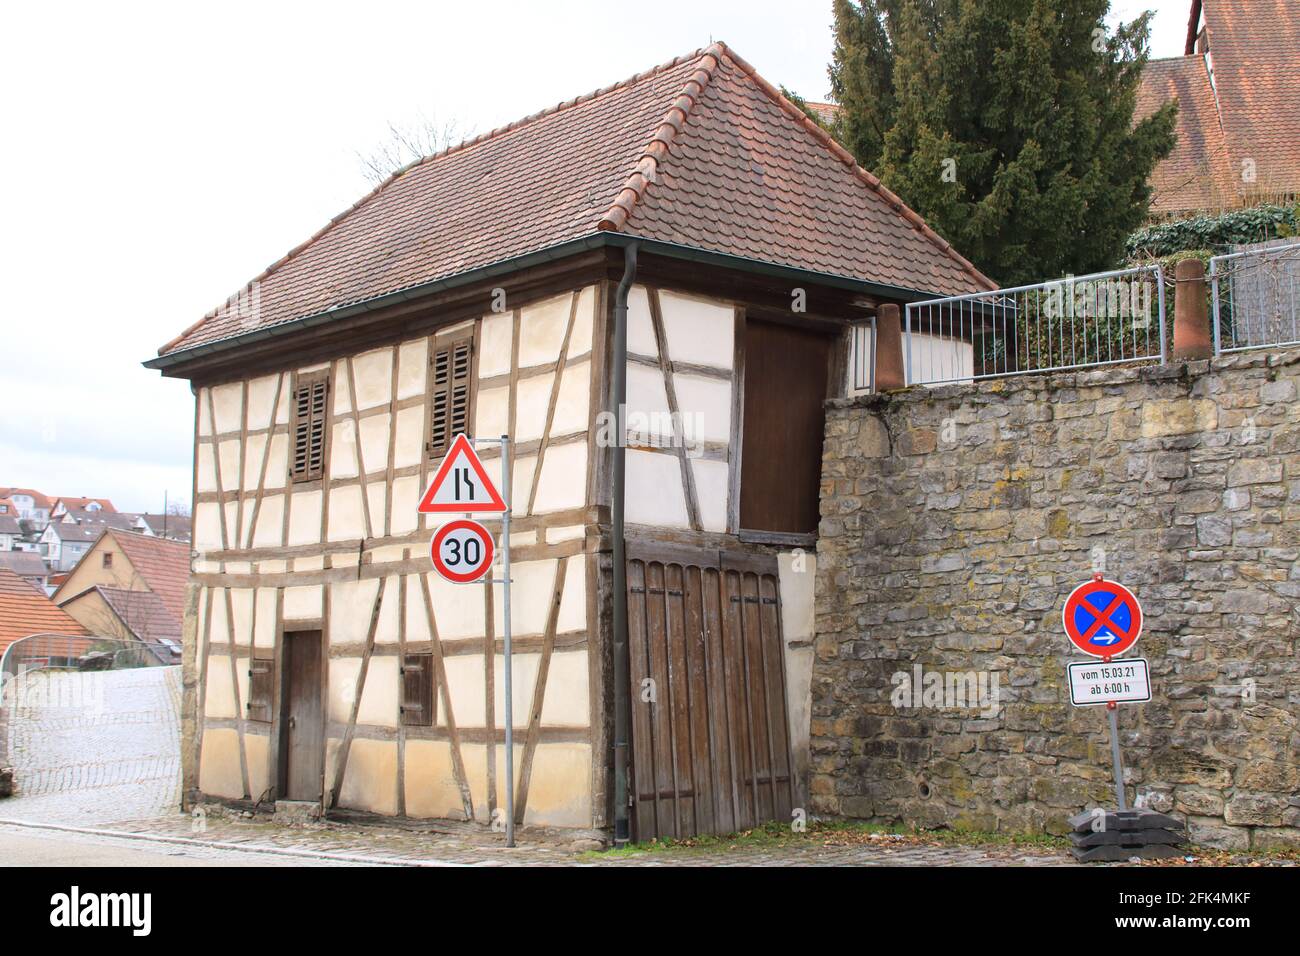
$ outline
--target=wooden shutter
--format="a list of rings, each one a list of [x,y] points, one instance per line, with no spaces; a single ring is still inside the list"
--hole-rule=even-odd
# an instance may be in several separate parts
[[[327,415],[328,371],[322,371],[298,377],[295,383],[293,417],[293,451],[291,463],[291,473],[293,481],[308,481],[321,479],[324,469]]]
[[[473,340],[468,336],[435,349],[431,358],[431,390],[430,431],[427,452],[431,459],[442,458],[455,436],[468,430],[471,411],[471,384]]]
[[[252,657],[249,661],[249,699],[246,705],[247,720],[268,723],[272,721],[274,684],[273,673],[273,658]]]
[[[434,692],[433,665],[433,654],[411,654],[404,656],[401,671],[402,690],[401,723],[407,726],[433,726],[436,718],[436,696]]]

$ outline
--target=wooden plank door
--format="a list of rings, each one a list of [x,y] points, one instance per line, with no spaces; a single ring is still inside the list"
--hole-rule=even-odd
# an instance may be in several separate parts
[[[628,563],[628,619],[633,721],[633,824],[636,840],[731,833],[773,820],[789,822],[795,799],[788,722],[779,593],[774,557],[730,559],[715,552],[673,553],[631,548]]]
[[[284,707],[281,715],[280,790],[286,800],[320,801],[323,789],[324,734],[322,700],[322,635],[320,631],[285,632],[283,656]]]

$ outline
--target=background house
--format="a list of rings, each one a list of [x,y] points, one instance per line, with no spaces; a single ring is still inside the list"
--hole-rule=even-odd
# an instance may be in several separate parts
[[[79,524],[75,522],[50,521],[38,538],[41,554],[51,571],[69,571],[76,565],[104,531],[106,527],[100,523],[88,524]]]
[[[102,532],[54,593],[53,600],[60,608],[97,635],[124,640],[137,640],[150,645],[164,662],[173,663],[174,652],[179,652],[186,582],[190,569],[188,544],[110,528]]]
[[[7,552],[18,550],[17,545],[22,540],[24,533],[19,520],[17,512],[12,503],[5,501],[0,501],[0,552]]]
[[[131,529],[143,534],[173,540],[189,542],[191,536],[191,519],[189,515],[143,513],[136,516]]]
[[[0,487],[0,497],[11,501],[17,506],[20,519],[34,522],[40,530],[48,522],[52,505],[50,499],[38,491],[30,489],[11,487]]]
[[[0,566],[0,657],[17,640],[36,634],[56,634],[74,637],[88,636],[90,632],[65,612],[61,610],[42,592],[5,567]],[[75,657],[89,648],[89,642],[77,642],[68,649],[71,655]]]
[[[1154,217],[1172,217],[1274,201],[1288,201],[1300,196],[1300,0],[1192,0],[1184,56],[1149,61],[1143,75],[1135,118],[1148,117],[1173,98],[1180,103],[1175,151],[1158,165],[1152,177]]]
[[[16,574],[45,594],[49,581],[50,572],[43,559],[38,554],[24,551],[12,551],[8,552],[0,552],[0,568],[6,568]]]

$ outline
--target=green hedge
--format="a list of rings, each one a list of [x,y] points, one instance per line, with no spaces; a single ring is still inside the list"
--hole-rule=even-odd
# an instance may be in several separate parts
[[[1169,256],[1188,250],[1216,249],[1237,244],[1261,242],[1277,238],[1294,236],[1300,233],[1300,204],[1290,207],[1267,204],[1251,208],[1229,211],[1216,216],[1204,216],[1154,225],[1132,234],[1125,244],[1129,260],[1144,260]]]

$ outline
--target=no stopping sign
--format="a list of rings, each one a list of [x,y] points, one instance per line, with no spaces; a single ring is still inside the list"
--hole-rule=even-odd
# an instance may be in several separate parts
[[[465,519],[451,522],[439,528],[432,541],[431,556],[435,568],[442,577],[455,583],[469,583],[480,579],[490,571],[494,555],[494,547],[491,535],[485,527],[476,521]]]

